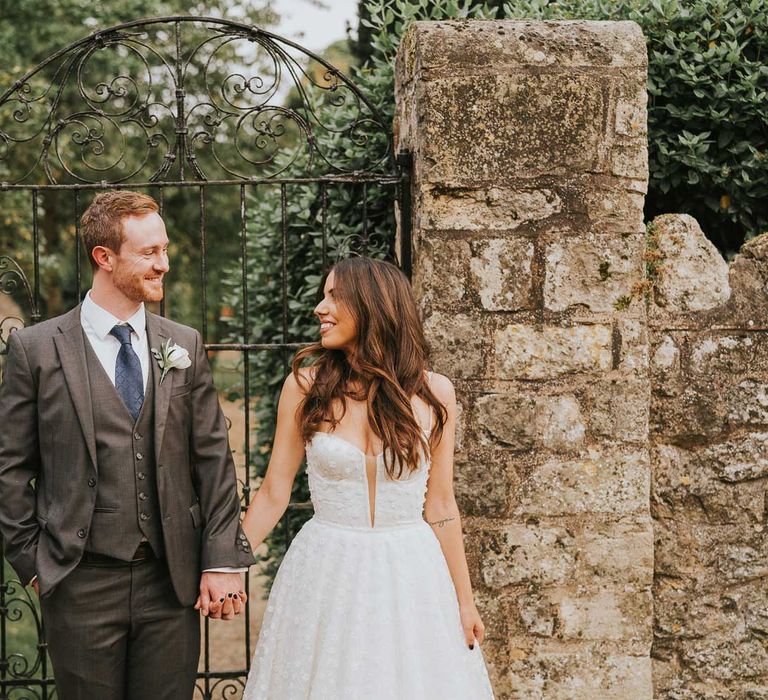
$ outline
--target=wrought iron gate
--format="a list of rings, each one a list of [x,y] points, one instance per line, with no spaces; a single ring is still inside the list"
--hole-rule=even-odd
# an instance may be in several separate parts
[[[215,18],[167,17],[134,21],[95,33],[55,53],[12,85],[0,98],[0,229],[13,250],[0,250],[0,363],[11,331],[73,307],[82,298],[88,273],[80,245],[79,217],[94,192],[122,188],[146,191],[157,197],[172,240],[181,241],[172,257],[166,299],[159,310],[200,329],[209,352],[240,356],[243,445],[232,445],[244,467],[241,482],[244,508],[254,487],[253,466],[265,460],[269,445],[251,444],[254,423],[264,419],[254,414],[254,393],[268,396],[275,386],[255,387],[250,376],[259,359],[272,358],[285,373],[289,355],[311,339],[300,321],[309,282],[297,273],[313,268],[311,283],[334,258],[356,250],[396,259],[410,273],[409,159],[406,154],[394,155],[390,131],[373,105],[339,69],[295,43],[257,28]],[[5,564],[0,571],[0,698],[53,698],[55,692],[34,594],[21,587]],[[252,656],[248,613],[239,621],[216,624],[242,625],[239,660],[233,667],[215,668],[211,658],[215,649],[207,619],[196,698],[238,697]],[[310,506],[294,498],[282,526],[283,537],[291,540],[291,521]],[[399,227],[399,251],[394,250],[394,224]],[[21,211],[29,215],[14,219],[7,213]],[[22,629],[30,636],[25,650]],[[262,315],[254,319],[254,304]]]

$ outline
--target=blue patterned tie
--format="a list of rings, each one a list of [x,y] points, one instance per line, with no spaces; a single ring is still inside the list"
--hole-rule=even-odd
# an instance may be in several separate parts
[[[138,417],[143,404],[144,398],[143,376],[140,361],[132,346],[130,337],[132,330],[131,325],[116,325],[109,333],[117,338],[121,345],[116,361],[115,374],[115,385],[118,392],[135,421]]]

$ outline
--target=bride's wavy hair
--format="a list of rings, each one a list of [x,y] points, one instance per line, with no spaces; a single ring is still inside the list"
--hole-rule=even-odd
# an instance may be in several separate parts
[[[345,398],[367,401],[367,417],[372,430],[382,442],[386,472],[391,479],[400,478],[407,467],[409,473],[418,468],[422,456],[429,453],[440,442],[448,413],[430,389],[425,376],[429,351],[409,281],[399,268],[390,263],[363,256],[355,256],[341,260],[323,275],[318,289],[318,302],[323,296],[327,277],[334,272],[334,299],[351,313],[357,328],[356,348],[348,354],[341,350],[325,348],[318,342],[297,352],[292,362],[292,372],[306,393],[296,413],[303,439],[307,443],[325,420],[334,431],[346,412]],[[434,410],[435,418],[428,442],[412,410],[410,398],[415,395],[420,397]],[[307,359],[313,359],[314,379],[307,388],[298,372]],[[340,406],[341,415],[335,415],[335,406]]]

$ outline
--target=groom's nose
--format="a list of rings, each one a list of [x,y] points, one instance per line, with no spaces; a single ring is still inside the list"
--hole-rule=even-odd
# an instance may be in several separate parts
[[[165,273],[169,272],[169,260],[167,254],[163,252],[155,259],[153,267],[157,271]]]

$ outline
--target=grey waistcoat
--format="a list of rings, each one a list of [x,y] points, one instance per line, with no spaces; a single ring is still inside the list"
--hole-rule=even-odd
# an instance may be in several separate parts
[[[97,455],[97,479],[89,482],[90,487],[97,489],[96,504],[85,548],[89,551],[129,561],[143,537],[147,539],[157,555],[162,556],[164,552],[160,511],[158,504],[154,442],[154,402],[152,372],[156,370],[154,362],[150,362],[150,374],[140,415],[135,422],[104,370],[86,336],[85,343],[92,401]]]

